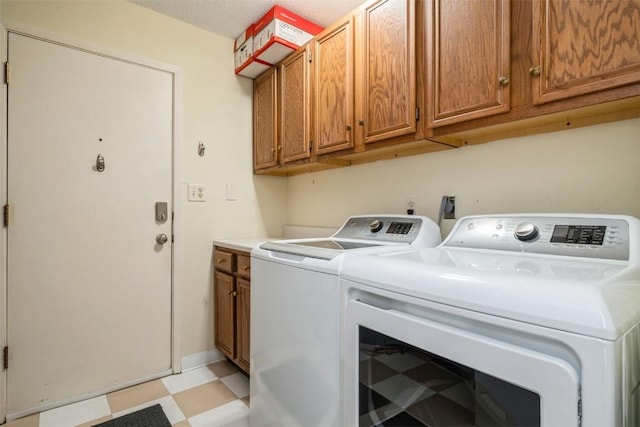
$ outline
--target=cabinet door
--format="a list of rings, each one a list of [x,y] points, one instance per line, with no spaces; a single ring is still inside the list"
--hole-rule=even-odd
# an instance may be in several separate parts
[[[309,51],[305,49],[297,52],[285,60],[280,66],[280,102],[278,115],[280,142],[280,162],[285,163],[310,157],[309,142],[311,138],[310,125],[310,107],[309,92],[310,88],[309,73]]]
[[[314,152],[320,154],[332,152],[353,147],[354,63],[353,34],[353,18],[347,16],[346,20],[340,21],[320,35],[312,44],[313,48],[314,92]]]
[[[234,358],[234,285],[234,276],[217,271],[214,274],[215,281],[214,285],[215,301],[215,340],[216,346],[230,358]]]
[[[277,127],[276,122],[277,90],[277,73],[276,68],[272,68],[254,80],[253,101],[253,112],[254,120],[253,124],[254,138],[254,169],[257,170],[277,165]]]
[[[237,281],[237,295],[236,299],[237,307],[237,334],[236,338],[237,346],[237,362],[240,367],[249,373],[250,355],[250,281],[239,278]]]
[[[538,104],[598,91],[640,81],[640,30],[638,26],[640,21],[640,0],[573,1],[547,0],[535,2],[533,16],[534,39],[533,43],[534,49],[539,46],[539,64],[531,64],[539,67],[540,74],[533,79],[534,91],[534,103]]]
[[[362,24],[356,44],[360,46],[357,50],[361,55],[361,65],[356,72],[356,85],[362,85],[361,102],[357,104],[358,114],[356,115],[359,126],[363,126],[364,144],[416,132],[416,81],[415,0],[381,0],[367,6],[363,11]]]
[[[488,0],[480,1],[458,0],[428,0],[426,13],[427,43],[427,77],[427,99],[429,99],[428,120],[428,127],[436,127],[492,115],[509,111],[510,25],[510,7],[509,0]]]

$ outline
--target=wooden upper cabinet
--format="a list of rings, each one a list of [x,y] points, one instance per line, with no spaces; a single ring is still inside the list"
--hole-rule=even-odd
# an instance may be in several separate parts
[[[314,153],[323,154],[353,147],[354,87],[354,49],[353,45],[354,27],[353,17],[349,16],[335,24],[325,31],[311,43],[314,88],[313,92],[314,142]]]
[[[310,120],[310,103],[309,50],[308,49],[300,50],[281,63],[280,67],[280,82],[279,127],[280,143],[279,147],[281,164],[310,157],[309,143],[311,139]]]
[[[254,80],[253,97],[253,121],[254,143],[254,170],[258,170],[277,165],[277,117],[276,113],[277,107],[277,69],[274,67],[263,74]]]
[[[383,140],[416,132],[416,55],[415,0],[381,0],[366,6],[358,19],[362,21],[356,41],[358,54],[361,55],[356,72],[356,84],[360,93],[361,102],[356,103],[356,112],[357,124],[363,128],[363,143],[368,143]]]
[[[427,53],[427,98],[429,103],[428,114],[428,127],[437,127],[488,116],[509,111],[510,87],[510,0],[486,0],[480,1],[458,0],[428,0],[426,5]]]
[[[538,104],[581,95],[640,81],[640,0],[573,1],[561,0],[538,1],[534,4],[533,19],[533,48],[539,47],[539,63],[531,66],[539,66],[537,78],[532,79],[534,87],[533,102]]]

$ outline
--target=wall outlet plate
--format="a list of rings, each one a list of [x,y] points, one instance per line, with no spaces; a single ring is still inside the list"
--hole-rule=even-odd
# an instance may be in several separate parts
[[[407,198],[405,202],[405,208],[408,212],[410,210],[414,212],[414,214],[417,209],[417,205],[416,198],[410,197],[412,198]]]
[[[193,202],[205,202],[206,200],[205,186],[200,184],[188,184],[188,201]]]

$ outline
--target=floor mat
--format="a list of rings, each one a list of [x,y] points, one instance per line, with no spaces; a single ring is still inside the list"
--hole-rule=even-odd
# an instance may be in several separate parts
[[[164,413],[160,404],[154,405],[109,421],[98,424],[94,427],[171,427],[171,424]]]

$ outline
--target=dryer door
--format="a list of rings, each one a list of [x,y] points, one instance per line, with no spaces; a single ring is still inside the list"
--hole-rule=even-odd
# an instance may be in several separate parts
[[[346,424],[364,426],[387,425],[549,426],[564,426],[579,425],[579,375],[570,363],[558,358],[441,323],[400,309],[407,305],[376,298],[366,302],[361,299],[351,299],[347,301],[345,338]]]

